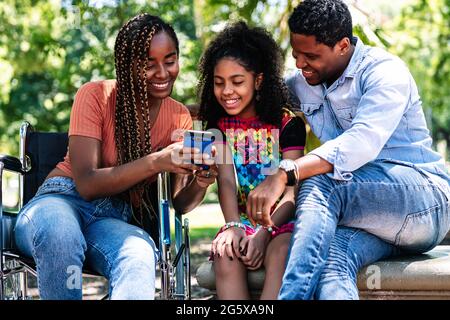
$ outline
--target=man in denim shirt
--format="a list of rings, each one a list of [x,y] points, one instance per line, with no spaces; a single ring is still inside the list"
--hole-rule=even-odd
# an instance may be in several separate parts
[[[314,133],[323,143],[320,147],[292,163],[282,161],[277,173],[269,177],[249,195],[248,211],[254,219],[266,226],[274,226],[268,212],[286,186],[302,181],[296,203],[296,224],[291,243],[288,263],[279,295],[279,299],[358,299],[356,277],[359,269],[380,259],[403,253],[419,253],[432,249],[444,238],[449,228],[449,213],[450,179],[446,173],[443,159],[431,149],[431,142],[416,85],[405,64],[398,58],[380,49],[364,45],[360,39],[353,37],[351,16],[347,6],[339,0],[303,0],[289,19],[292,53],[299,71],[286,82],[299,101],[299,105]]]

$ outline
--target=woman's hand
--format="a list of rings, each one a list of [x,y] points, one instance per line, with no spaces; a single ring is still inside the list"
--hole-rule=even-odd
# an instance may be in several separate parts
[[[159,169],[158,172],[170,172],[180,174],[192,174],[194,171],[202,169],[200,167],[185,160],[188,159],[202,157],[199,150],[195,148],[184,148],[182,142],[175,142],[158,152],[158,156],[155,162]]]
[[[211,151],[211,157],[207,154],[198,154],[194,155],[196,163],[201,163],[209,165],[209,169],[204,169],[198,170],[194,173],[197,184],[202,188],[206,188],[210,185],[214,183],[218,175],[218,168],[215,163],[215,159],[217,154],[217,150],[215,146],[212,146]]]
[[[221,257],[225,256],[225,254],[232,260],[234,256],[239,258],[241,257],[240,248],[240,241],[247,235],[243,229],[236,227],[231,227],[226,230],[220,233],[212,243],[212,251],[214,255],[218,254]]]
[[[194,173],[196,182],[201,188],[206,188],[210,185],[214,183],[218,174],[218,169],[216,165],[212,165],[208,170],[198,170]]]
[[[259,269],[262,265],[264,261],[265,254],[267,246],[271,239],[270,233],[265,230],[259,230],[256,234],[248,236],[242,240],[241,245],[241,260],[246,267],[250,270],[255,270]]]

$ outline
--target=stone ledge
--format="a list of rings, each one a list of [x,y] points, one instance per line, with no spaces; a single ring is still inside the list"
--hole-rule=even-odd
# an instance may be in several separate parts
[[[199,286],[207,289],[215,291],[215,274],[212,261],[208,261],[201,264],[198,268],[196,272],[196,278]],[[265,275],[265,272],[263,268],[253,271],[248,272],[248,281],[250,290],[255,291],[261,290],[263,288],[263,284]]]
[[[420,299],[424,298],[437,299],[450,299],[450,245],[440,245],[425,254],[399,257],[387,260],[380,261],[364,268],[360,272],[358,276],[358,287],[362,299]],[[214,270],[212,266],[212,262],[208,261],[200,265],[196,273],[196,277],[199,285],[204,288],[215,291],[215,281]],[[262,289],[264,276],[264,269],[248,272],[249,287],[253,291],[258,291]],[[374,275],[379,272],[379,282],[374,282]],[[375,286],[379,285],[379,289],[371,289],[367,287]],[[375,266],[380,269],[374,269]]]
[[[359,291],[359,296],[361,300],[450,300],[450,291],[423,291],[419,290],[415,291],[384,291],[380,290],[374,291],[373,289],[368,291]]]
[[[374,284],[369,278],[374,275],[374,271],[373,266],[378,267],[380,272],[380,290],[410,291],[450,291],[450,246],[446,245],[440,245],[425,254],[399,257],[387,260],[377,262],[361,270],[358,276],[358,288],[361,290],[366,290],[375,291],[367,288]]]

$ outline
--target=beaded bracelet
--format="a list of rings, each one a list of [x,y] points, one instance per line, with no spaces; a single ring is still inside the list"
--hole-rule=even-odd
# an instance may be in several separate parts
[[[245,232],[246,230],[246,228],[244,224],[240,222],[232,221],[230,222],[224,223],[226,224],[222,227],[222,231],[224,231],[232,227],[237,227],[243,229]]]
[[[273,236],[274,236],[275,232],[280,229],[278,228],[280,227],[278,227],[274,225],[267,227],[262,227],[266,230]]]

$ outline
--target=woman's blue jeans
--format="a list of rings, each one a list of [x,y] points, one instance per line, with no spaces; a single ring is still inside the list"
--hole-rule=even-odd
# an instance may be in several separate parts
[[[427,175],[416,168],[388,162],[372,162],[353,172],[353,179],[349,181],[337,181],[326,175],[314,176],[304,181],[298,193],[296,205],[296,221],[290,247],[287,265],[279,295],[279,299],[358,299],[358,293],[356,284],[357,272],[364,266],[383,258],[387,258],[400,253],[418,253],[428,251],[441,242],[449,229],[449,189],[448,181],[438,177]]]
[[[15,237],[16,245],[23,254],[34,259],[37,267],[39,292],[42,299],[82,299],[82,269],[84,265],[106,277],[109,282],[110,299],[154,299],[155,289],[155,270],[158,253],[153,240],[145,231],[128,223],[132,214],[130,206],[122,200],[111,197],[104,198],[88,202],[82,199],[76,189],[72,179],[64,177],[54,177],[45,181],[31,201],[20,211],[15,228]]]

